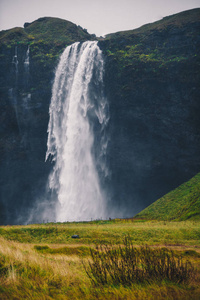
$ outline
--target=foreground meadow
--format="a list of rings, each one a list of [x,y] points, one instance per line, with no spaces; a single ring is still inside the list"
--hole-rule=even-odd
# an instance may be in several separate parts
[[[200,223],[195,221],[175,222],[160,222],[154,221],[148,222],[137,220],[114,220],[110,221],[99,221],[83,223],[65,223],[18,226],[0,226],[0,299],[200,299],[200,289],[199,285],[200,273]],[[184,264],[188,259],[194,268],[192,276],[186,281],[181,282],[165,279],[160,280],[154,279],[141,282],[133,280],[131,284],[104,283],[92,281],[85,269],[89,262],[92,263],[90,248],[95,249],[95,244],[103,244],[112,245],[112,249],[123,246],[124,239],[128,236],[136,250],[147,244],[150,249],[166,248],[173,252],[176,257],[182,257]],[[73,234],[79,235],[79,239],[72,239]]]

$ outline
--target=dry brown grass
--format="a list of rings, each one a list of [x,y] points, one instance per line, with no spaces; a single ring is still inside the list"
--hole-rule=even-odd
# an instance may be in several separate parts
[[[198,224],[194,223],[168,224],[155,222],[147,224],[143,223],[121,222],[123,223],[107,224],[103,225],[97,224],[60,224],[60,232],[58,227],[58,235],[60,234],[60,243],[55,242],[54,237],[48,237],[50,242],[45,241],[24,243],[16,241],[19,237],[14,240],[14,234],[12,240],[8,240],[9,236],[9,230],[6,238],[0,236],[0,262],[3,262],[4,271],[1,272],[1,263],[0,266],[0,300],[15,299],[34,299],[38,300],[47,299],[95,299],[109,300],[118,299],[142,299],[200,299],[199,277],[200,273],[200,249],[199,244],[195,242],[196,234],[199,230]],[[134,245],[138,245],[143,244],[147,236],[149,236],[149,243],[151,248],[155,248],[165,246],[178,252],[181,253],[193,263],[197,269],[197,278],[193,279],[188,285],[175,284],[168,282],[145,284],[133,284],[127,287],[121,285],[115,286],[93,286],[86,274],[82,262],[83,259],[87,264],[88,256],[83,256],[47,253],[43,253],[34,249],[34,245],[46,245],[52,249],[58,249],[66,247],[74,248],[82,246],[87,247],[94,246],[94,242],[100,237],[100,240],[110,241],[115,245],[121,244],[123,233],[132,234]],[[80,233],[81,239],[62,242],[65,238],[61,237],[69,230]],[[192,238],[189,242],[175,242],[178,233],[182,231]],[[173,242],[169,239],[162,240],[162,236],[167,234],[173,237]],[[154,237],[150,234],[153,232],[157,233],[156,242],[153,243]],[[39,229],[40,225],[31,225],[27,227]],[[16,229],[24,228],[26,226],[18,226],[9,228]],[[47,225],[41,225],[44,229]],[[48,225],[51,229],[54,225]],[[135,243],[138,239],[140,243]],[[116,237],[120,237],[119,241]],[[139,236],[142,231],[143,234]]]

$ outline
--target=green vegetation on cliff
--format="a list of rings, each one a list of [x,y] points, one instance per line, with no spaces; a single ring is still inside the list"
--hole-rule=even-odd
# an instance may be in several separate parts
[[[62,52],[65,47],[75,42],[80,41],[90,40],[92,36],[86,32],[87,30],[68,21],[57,18],[47,17],[43,17],[31,23],[25,23],[23,28],[17,27],[9,30],[5,30],[0,32],[0,53],[2,58],[7,56],[10,51],[8,50],[16,46],[19,48],[30,46],[30,52],[31,58],[36,64],[36,68],[38,71],[39,65],[42,65],[46,72],[52,71],[56,65],[58,57]]]
[[[115,206],[126,215],[135,214],[160,197],[198,173],[200,169],[199,155],[200,115],[199,97],[200,93],[200,37],[199,33],[200,21],[200,9],[195,9],[165,18],[160,21],[143,26],[139,29],[111,34],[104,39],[99,39],[99,44],[105,56],[105,92],[109,102],[111,116],[109,123],[110,137],[109,148],[109,162],[112,175],[112,181],[110,185],[113,191],[111,207]],[[30,23],[25,23],[23,28],[15,28],[0,32],[0,94],[1,102],[0,117],[2,121],[0,146],[2,199],[0,212],[2,224],[16,224],[20,215],[27,216],[30,210],[35,203],[38,194],[43,194],[46,183],[46,179],[52,167],[50,162],[44,162],[46,148],[49,102],[51,98],[51,92],[55,69],[61,54],[65,47],[74,42],[89,40],[96,37],[88,34],[86,30],[67,21],[55,18],[44,17]],[[24,65],[29,45],[29,75],[27,76]],[[17,55],[18,65],[14,64]]]
[[[113,39],[121,37],[121,38],[126,37],[131,37],[131,36],[139,33],[140,34],[149,34],[153,31],[151,30],[156,30],[161,31],[166,30],[170,27],[174,27],[181,28],[186,25],[190,23],[194,23],[198,20],[200,20],[200,8],[196,8],[196,9],[187,10],[180,13],[179,13],[165,17],[162,19],[158,21],[152,23],[146,24],[136,29],[124,31],[113,33],[106,35],[106,39]]]
[[[197,175],[187,182],[183,184],[174,190],[155,202],[138,214],[137,214],[135,218],[147,219],[168,220],[173,220],[180,221],[190,219],[200,219],[200,172]]]
[[[86,29],[81,28],[81,27],[74,24],[73,23],[62,19],[49,17],[43,17],[31,23],[25,23],[23,28],[18,27],[8,30],[4,30],[0,32],[0,42],[5,44],[16,43],[23,43],[35,41],[35,42],[43,40],[47,43],[64,44],[70,44],[76,41],[88,40],[92,39],[91,38],[90,34],[88,34]]]
[[[154,23],[143,26],[135,30],[120,32],[108,35],[104,40],[99,42],[106,57],[106,83],[107,93],[110,103],[110,111],[114,112],[110,121],[113,132],[112,143],[118,145],[117,150],[112,152],[112,159],[115,170],[113,176],[115,183],[115,200],[121,196],[121,202],[132,201],[137,209],[141,204],[140,211],[154,201],[186,181],[199,172],[200,168],[199,161],[199,147],[200,123],[199,119],[200,111],[199,101],[200,89],[200,37],[199,33],[200,25],[200,9],[194,9],[171,16]],[[134,212],[134,205],[132,210],[135,215],[138,211]]]
[[[24,30],[28,35],[33,37],[35,39],[39,40],[44,39],[48,42],[61,43],[66,42],[64,43],[70,44],[76,41],[80,41],[88,39],[90,39],[90,35],[88,34],[86,29],[81,28],[81,27],[76,25],[71,22],[61,19],[49,17],[45,17],[37,20],[31,23],[25,23],[24,26]]]
[[[106,46],[103,47],[106,56],[108,56],[110,62],[118,65],[118,70],[117,74],[120,79],[125,77],[133,78],[139,81],[145,79],[140,77],[142,72],[146,79],[156,79],[165,74],[170,76],[170,69],[174,69],[178,65],[177,73],[181,70],[180,74],[181,80],[187,82],[188,80],[189,71],[193,77],[198,76],[200,63],[199,51],[196,47],[198,42],[196,37],[200,27],[200,9],[192,9],[181,13],[166,17],[159,21],[149,24],[147,24],[137,29],[133,30],[119,32],[107,35],[104,42]],[[126,90],[132,87],[128,85],[122,88]]]

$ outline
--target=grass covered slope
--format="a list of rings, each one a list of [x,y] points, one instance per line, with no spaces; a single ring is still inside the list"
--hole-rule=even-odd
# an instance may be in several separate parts
[[[136,215],[136,218],[152,219],[165,220],[185,220],[193,218],[200,220],[200,172],[197,175],[187,182],[183,184],[163,197],[158,200]]]
[[[106,38],[116,38],[120,36],[123,37],[128,36],[134,34],[138,34],[146,33],[152,30],[160,30],[158,31],[167,30],[168,25],[169,26],[175,26],[180,28],[185,25],[189,23],[193,23],[200,19],[200,8],[196,8],[196,9],[187,10],[176,14],[165,17],[162,19],[158,21],[152,23],[146,24],[138,28],[131,30],[124,31],[120,31],[115,33],[108,34],[107,33]]]
[[[81,27],[76,25],[69,21],[58,18],[48,17],[42,17],[31,23],[25,23],[23,28],[18,27],[7,30],[0,31],[0,42],[5,44],[8,43],[14,43],[18,42],[19,43],[31,41],[45,40],[46,43],[50,42],[57,43],[61,43],[70,44],[77,41],[89,40],[91,39],[90,34],[88,34],[86,29],[81,28]]]
[[[49,17],[43,17],[31,23],[25,23],[24,26],[24,30],[29,34],[34,36],[35,38],[40,39],[46,39],[53,42],[61,42],[65,40],[66,42],[70,43],[76,41],[80,41],[90,39],[90,35],[88,34],[86,29],[81,28],[81,27],[74,24],[72,22],[57,18]]]

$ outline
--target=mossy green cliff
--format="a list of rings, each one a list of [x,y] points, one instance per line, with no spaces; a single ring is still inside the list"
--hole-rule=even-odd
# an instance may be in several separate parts
[[[121,32],[109,35],[100,44],[106,57],[106,92],[109,99],[111,112],[110,127],[112,137],[110,145],[111,149],[111,169],[114,170],[113,174],[114,198],[118,200],[123,210],[123,203],[134,203],[135,213],[198,173],[200,169],[199,151],[200,147],[200,104],[199,100],[200,92],[200,38],[199,34],[200,24],[200,8],[180,13],[163,19],[155,23],[146,25],[136,30]]]

